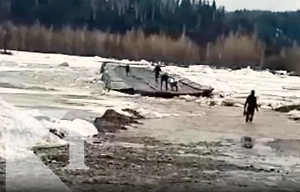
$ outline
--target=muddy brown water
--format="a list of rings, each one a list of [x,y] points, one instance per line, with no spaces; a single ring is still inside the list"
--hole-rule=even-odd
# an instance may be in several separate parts
[[[195,142],[204,140],[208,141],[213,140],[219,140],[222,138],[229,138],[227,139],[238,138],[247,135],[256,138],[300,139],[300,125],[296,121],[288,120],[286,114],[282,113],[278,113],[268,110],[262,110],[258,113],[256,115],[253,123],[246,124],[243,116],[242,115],[242,109],[234,107],[198,107],[198,110],[194,107],[195,112],[198,111],[199,115],[188,115],[165,117],[162,119],[153,119],[145,121],[145,125],[142,129],[138,129],[137,132],[153,135],[157,137],[163,137],[169,140],[176,140],[185,143],[195,141]],[[181,110],[183,112],[182,107]]]
[[[160,119],[149,119],[142,122],[145,124],[137,128],[130,129],[121,135],[134,136],[146,136],[153,137],[160,140],[170,142],[174,144],[183,144],[195,146],[203,149],[202,142],[219,142],[224,146],[217,149],[225,156],[217,156],[211,155],[212,159],[225,160],[226,162],[241,166],[247,166],[272,170],[278,173],[270,174],[245,171],[241,170],[233,171],[228,171],[224,174],[230,182],[239,183],[244,183],[248,186],[254,185],[255,186],[264,185],[268,187],[275,186],[279,187],[284,185],[288,188],[292,186],[296,186],[300,176],[300,139],[299,123],[288,119],[285,113],[280,113],[268,110],[261,109],[256,115],[253,123],[246,124],[242,112],[242,108],[234,107],[225,107],[219,106],[211,107],[195,105],[193,102],[178,103],[170,102],[170,105],[165,104],[165,109],[174,112],[179,112],[178,116],[174,116],[164,117]],[[254,147],[250,149],[243,148],[241,144],[241,138],[248,135],[254,139]],[[184,156],[197,156],[197,154],[183,152]],[[157,109],[157,104],[153,103],[149,108]]]

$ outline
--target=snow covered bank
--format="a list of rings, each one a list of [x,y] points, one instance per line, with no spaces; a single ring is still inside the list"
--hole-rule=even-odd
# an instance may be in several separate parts
[[[55,129],[69,133],[71,131],[75,132],[83,136],[87,136],[96,134],[97,132],[96,128],[88,122],[79,119],[75,119],[74,121],[59,120],[58,118],[55,118],[39,115],[39,117],[44,117],[39,120],[33,116],[23,110],[21,110],[1,99],[0,100],[0,119],[1,123],[0,128],[0,158],[13,158],[13,159],[26,157],[29,153],[33,153],[29,150],[34,146],[47,147],[60,146],[68,143],[55,135],[50,133],[49,130],[54,128]]]
[[[67,63],[70,67],[90,67],[94,68],[96,67],[100,69],[102,62],[115,62],[125,64],[129,64],[127,63],[138,65],[150,65],[150,62],[146,61],[147,60],[135,61],[131,61],[126,59],[122,60],[118,60],[110,58],[94,57],[73,56],[69,55],[57,54],[35,53],[34,52],[12,51],[11,51],[13,55],[5,55],[1,54],[0,57],[0,61],[4,61],[7,63],[8,61],[10,65],[12,65],[22,63],[24,67],[24,65],[40,64],[41,65],[43,64],[54,65],[58,66],[63,63]]]
[[[31,116],[19,110],[5,101],[0,100],[0,119],[1,123],[0,128],[1,133],[0,142],[0,155],[2,158],[6,158],[6,152],[10,153],[9,157],[17,158],[26,156],[27,150],[36,145],[39,146],[48,146],[63,145],[67,143],[46,131],[48,131],[42,124]],[[21,150],[24,153],[20,153]],[[44,137],[42,136],[47,135]]]

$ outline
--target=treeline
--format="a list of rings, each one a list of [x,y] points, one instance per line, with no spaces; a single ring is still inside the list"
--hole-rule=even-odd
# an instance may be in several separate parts
[[[161,60],[169,62],[180,62],[195,63],[200,62],[213,63],[214,65],[240,67],[247,65],[269,67],[279,69],[295,69],[289,65],[296,65],[299,59],[296,53],[299,49],[297,45],[300,41],[300,12],[287,12],[251,11],[243,10],[232,12],[226,12],[224,7],[219,7],[215,1],[201,0],[25,0],[0,0],[0,22],[10,21],[14,24],[4,24],[0,29],[0,48],[5,48],[22,50],[83,55],[96,55],[106,57],[111,57],[135,59],[146,59],[156,61]]]
[[[51,53],[55,53],[86,56],[98,56],[112,58],[136,60],[146,59],[147,60],[156,62],[161,61],[179,63],[196,63],[201,60],[200,55],[201,51],[197,45],[186,37],[184,36],[175,40],[166,35],[150,35],[146,36],[143,31],[129,31],[122,35],[118,34],[113,34],[95,30],[91,31],[86,29],[80,29],[74,30],[69,27],[64,27],[59,30],[54,30],[41,26],[38,23],[30,27],[24,26],[18,26],[10,25],[10,33],[5,33],[6,29],[5,27],[0,26],[0,45],[5,45],[6,48],[15,50],[36,52]]]
[[[25,0],[0,0],[0,21],[11,20],[14,24],[31,26],[38,21],[42,25],[49,28],[58,29],[67,26],[76,29],[85,27],[89,30],[99,30],[112,33],[124,34],[128,31],[137,29],[142,30],[147,34],[156,34],[163,33],[175,37],[180,37],[183,33],[199,44],[204,45],[208,42],[215,41],[219,36],[223,35],[227,36],[231,32],[239,32],[245,34],[251,34],[256,33],[259,39],[265,43],[270,47],[282,47],[291,46],[294,41],[300,42],[300,11],[289,12],[251,11],[243,10],[232,12],[225,12],[225,7],[219,7],[216,1],[200,0]]]
[[[278,50],[283,47],[292,47],[296,43],[300,43],[300,11],[290,12],[282,12],[260,11],[253,11],[242,10],[233,12],[230,13],[226,13],[225,21],[226,25],[230,26],[231,30],[236,31],[239,29],[247,33],[251,33],[255,32],[258,36],[258,38],[268,45],[270,47],[277,47]]]
[[[10,20],[17,25],[32,25],[37,21],[44,26],[55,29],[60,29],[65,26],[69,26],[74,29],[85,27],[90,30],[96,29],[107,32],[124,34],[128,31],[137,29],[142,30],[147,34],[155,34],[162,33],[167,34],[173,37],[179,37],[182,33],[186,33],[193,38],[199,43],[205,43],[209,41],[213,41],[225,29],[222,25],[225,13],[224,8],[218,8],[215,1],[211,2],[204,0],[24,0],[0,0],[1,4],[0,20]]]
[[[145,35],[144,31],[129,31],[124,34],[115,34],[94,30],[80,29],[74,30],[68,27],[57,30],[50,29],[42,26],[37,23],[31,27],[10,25],[10,31],[8,34],[6,27],[0,26],[0,45],[4,45],[8,49],[37,52],[90,56],[98,56],[112,58],[138,60],[144,59],[155,62],[161,61],[181,64],[208,64],[220,67],[224,67],[237,68],[250,66],[256,68],[283,69],[300,72],[299,59],[300,61],[300,48],[296,46],[282,49],[280,55],[265,56],[265,45],[258,39],[256,35],[242,35],[239,33],[231,33],[227,36],[218,38],[214,43],[208,43],[206,47],[201,47],[184,35],[176,39],[171,38],[167,35],[159,34]]]

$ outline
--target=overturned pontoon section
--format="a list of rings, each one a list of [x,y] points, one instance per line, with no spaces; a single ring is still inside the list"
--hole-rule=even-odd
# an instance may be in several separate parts
[[[179,90],[177,91],[168,91],[160,89],[160,83],[156,83],[155,80],[154,75],[150,68],[144,67],[137,67],[131,66],[129,76],[126,75],[125,65],[112,63],[103,63],[101,69],[101,73],[104,73],[102,77],[106,85],[112,90],[128,94],[139,94],[144,96],[155,97],[170,98],[182,95],[187,95],[199,97],[202,96],[209,97],[214,89],[211,87],[200,85],[185,78],[180,77],[173,74],[169,74],[179,80],[178,84]]]

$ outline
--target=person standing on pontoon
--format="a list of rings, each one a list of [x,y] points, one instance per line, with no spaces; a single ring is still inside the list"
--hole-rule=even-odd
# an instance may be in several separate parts
[[[109,92],[111,89],[111,79],[109,75],[107,70],[105,70],[102,77],[103,81],[105,84],[104,88]]]
[[[168,90],[169,76],[167,73],[165,73],[161,75],[161,89],[162,91],[163,83],[165,83],[165,89]]]
[[[126,68],[126,75],[127,77],[130,72],[130,67],[128,63],[125,68]]]
[[[162,71],[159,65],[156,65],[156,66],[153,71],[155,74],[155,80],[157,84],[158,82],[158,78],[160,74],[161,70]]]
[[[171,91],[174,91],[175,88],[175,91],[178,91],[178,81],[174,79],[176,78],[173,77],[169,77],[169,82],[171,89]]]

